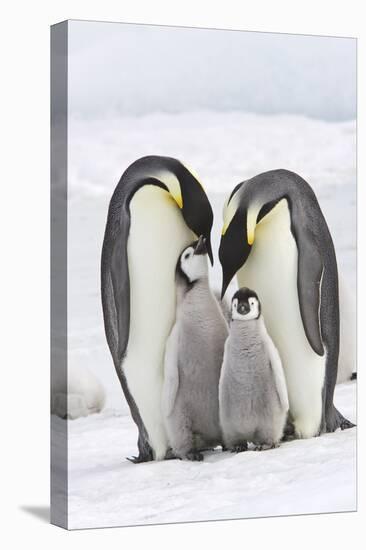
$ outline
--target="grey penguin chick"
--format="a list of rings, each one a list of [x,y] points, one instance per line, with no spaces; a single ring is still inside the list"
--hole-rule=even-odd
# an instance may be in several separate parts
[[[225,446],[233,452],[240,452],[248,449],[248,442],[255,443],[255,450],[263,450],[278,446],[283,433],[289,407],[286,383],[281,361],[279,354],[267,332],[261,312],[261,304],[255,291],[243,287],[236,292],[232,299],[229,336],[226,342],[219,387],[220,421]]]
[[[195,460],[203,460],[203,454],[199,451],[222,443],[219,419],[219,406],[218,389],[225,342],[228,335],[228,326],[218,302],[210,289],[208,277],[207,249],[203,236],[183,250],[178,260],[176,270],[176,292],[177,298],[176,319],[166,344],[164,368],[164,377],[162,401],[163,416],[169,441],[174,455],[182,459]]]

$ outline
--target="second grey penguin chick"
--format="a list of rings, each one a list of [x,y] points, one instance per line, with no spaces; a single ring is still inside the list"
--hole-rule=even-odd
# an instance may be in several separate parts
[[[267,332],[261,312],[260,300],[255,292],[246,288],[241,288],[232,297],[231,321],[229,335],[225,345],[225,350],[219,387],[220,419],[225,446],[234,452],[247,451],[248,442],[254,442],[256,450],[268,449],[279,445],[283,433],[289,407],[286,383],[281,361],[279,354]]]
[[[208,274],[207,251],[204,238],[197,240],[183,251],[178,260],[176,271],[176,287],[177,297],[176,320],[166,344],[164,371],[163,398],[162,403],[164,420],[170,444],[174,455],[180,458],[192,460],[203,460],[203,455],[199,450],[221,444],[222,440],[219,419],[219,406],[218,389],[225,342],[228,335],[228,326],[218,303],[209,286]]]

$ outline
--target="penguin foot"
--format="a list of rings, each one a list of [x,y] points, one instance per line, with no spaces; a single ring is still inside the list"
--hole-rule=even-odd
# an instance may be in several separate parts
[[[343,416],[338,410],[334,408],[334,413],[328,419],[326,423],[326,431],[329,432],[333,432],[337,429],[340,428],[343,432],[343,430],[352,428],[356,426],[356,425],[344,417]]]
[[[357,380],[357,372],[353,372],[351,376],[350,380]]]
[[[283,437],[282,437],[281,441],[285,442],[292,441],[295,439],[296,439],[296,437],[295,433],[291,434],[284,433]]]
[[[346,429],[348,429],[352,428],[356,426],[357,425],[353,423],[347,419],[343,418],[343,419],[340,424],[340,427],[342,431]]]
[[[281,445],[277,442],[273,443],[266,443],[258,445],[255,445],[253,450],[256,451],[261,451],[268,450],[276,448],[277,448]]]
[[[192,461],[202,461],[204,460],[204,456],[201,452],[194,450],[190,450],[185,456],[186,459]]]
[[[248,450],[248,446],[247,442],[242,442],[244,443],[237,444],[230,448],[231,453],[237,453],[244,452]]]
[[[164,460],[168,460],[179,459],[181,458],[175,454],[172,449],[169,448],[166,453]]]
[[[290,441],[296,438],[295,428],[294,424],[288,415],[286,422],[282,439],[284,441]]]
[[[139,457],[134,456],[130,457],[126,457],[127,460],[135,464],[143,463],[144,462],[148,462],[153,460],[152,458],[148,458],[141,455],[137,456]]]
[[[139,464],[140,463],[153,461],[154,459],[153,453],[149,451],[150,452],[140,452],[138,456],[126,457],[127,460],[135,464]]]
[[[145,462],[149,462],[154,460],[154,455],[153,451],[144,434],[139,432],[138,443],[138,448],[139,454],[138,456],[126,457],[128,461],[133,462],[131,463],[137,464]]]

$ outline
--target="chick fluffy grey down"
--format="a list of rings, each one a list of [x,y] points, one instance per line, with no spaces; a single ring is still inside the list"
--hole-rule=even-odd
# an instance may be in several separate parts
[[[220,307],[209,286],[207,254],[204,238],[197,241],[183,251],[177,263],[176,276],[177,299],[176,320],[166,345],[163,396],[163,413],[169,441],[174,455],[183,459],[202,460],[204,455],[199,450],[221,444],[221,434],[219,420],[219,408],[218,389],[225,342],[228,334],[228,327]]]
[[[254,443],[257,450],[267,449],[278,445],[283,433],[289,406],[285,378],[279,355],[265,328],[258,297],[255,292],[243,287],[235,293],[232,300],[231,321],[229,335],[225,345],[225,351],[219,387],[220,419],[225,446],[234,452],[247,451],[249,441]]]

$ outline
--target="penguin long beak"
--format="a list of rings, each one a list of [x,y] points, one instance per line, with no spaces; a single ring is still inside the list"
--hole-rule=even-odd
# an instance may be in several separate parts
[[[205,239],[202,234],[199,238],[199,239],[194,252],[194,255],[203,255],[207,254],[206,239]]]
[[[202,255],[207,254],[209,257],[211,265],[213,265],[213,256],[211,244],[210,239],[210,237],[205,237],[201,235],[196,246],[194,253],[196,255]]]
[[[211,243],[210,236],[207,236],[205,240],[205,244],[207,252],[208,255],[210,260],[211,266],[215,265],[214,264],[212,248]]]
[[[228,273],[224,273],[226,272],[223,270],[223,280],[221,294],[221,300],[222,300],[230,283],[232,279],[232,276],[228,275]]]

